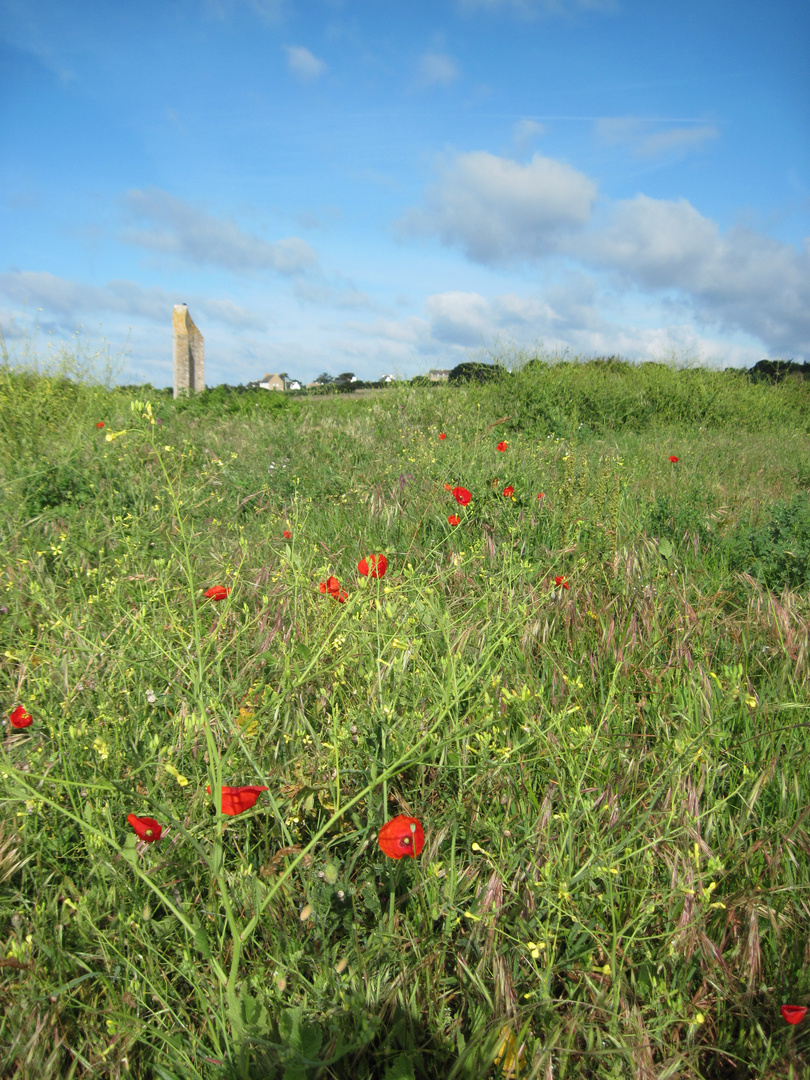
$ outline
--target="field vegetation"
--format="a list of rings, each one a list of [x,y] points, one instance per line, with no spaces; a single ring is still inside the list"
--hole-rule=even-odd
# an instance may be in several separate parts
[[[810,1017],[793,1024],[810,998],[810,382],[752,383],[742,373],[519,356],[485,385],[391,386],[369,397],[208,393],[174,403],[164,392],[104,387],[64,356],[57,371],[6,358],[0,373],[0,706],[0,1075],[16,1080],[89,1077],[452,1080],[467,1078],[785,1078],[810,1076]],[[393,858],[377,840],[384,823],[408,817],[404,858]]]

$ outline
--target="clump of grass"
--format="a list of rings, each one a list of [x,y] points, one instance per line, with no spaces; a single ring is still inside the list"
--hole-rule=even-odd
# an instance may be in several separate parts
[[[7,724],[0,754],[0,795],[9,832],[1,847],[0,1071],[5,1075],[184,1077],[546,1077],[800,1075],[809,1058],[802,1031],[788,1032],[778,1006],[809,999],[806,826],[809,599],[799,591],[768,592],[765,581],[730,564],[722,543],[777,486],[787,500],[797,491],[778,416],[757,436],[672,415],[651,440],[632,420],[550,435],[512,415],[496,387],[399,388],[362,401],[302,398],[292,411],[229,413],[112,391],[92,399],[56,395],[5,472],[0,574],[0,684],[5,717],[21,702],[35,722],[20,731]],[[389,861],[375,842],[382,823],[400,812],[420,819],[427,837],[420,858]],[[221,784],[266,786],[253,808],[233,818],[219,813]],[[31,377],[2,405],[20,416],[52,394]],[[584,374],[573,366],[554,372],[560,402],[582,400]],[[588,382],[594,418],[613,409],[608,373]],[[133,812],[162,824],[161,841],[141,844],[126,819]],[[384,578],[359,575],[358,559],[382,551],[389,562]],[[318,587],[333,575],[347,595],[344,603]],[[461,507],[446,487],[467,487],[471,502]],[[203,598],[212,584],[230,590],[221,602]]]

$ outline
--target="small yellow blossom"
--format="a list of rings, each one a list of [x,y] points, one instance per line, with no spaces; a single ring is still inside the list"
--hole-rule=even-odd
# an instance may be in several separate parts
[[[179,772],[175,767],[170,764],[164,764],[164,769],[177,780],[177,782],[181,787],[186,786],[189,782],[187,778],[181,774]]]

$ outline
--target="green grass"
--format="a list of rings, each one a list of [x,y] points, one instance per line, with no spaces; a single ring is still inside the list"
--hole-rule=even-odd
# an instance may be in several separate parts
[[[7,363],[1,371],[0,697],[4,719],[20,703],[35,721],[19,732],[6,723],[0,751],[0,1074],[7,1077],[308,1078],[741,1078],[810,1076],[810,1022],[787,1027],[779,1004],[810,1004],[809,647],[810,397],[803,384],[751,385],[742,376],[655,365],[537,363],[487,386],[392,387],[372,397],[243,395],[232,412],[217,393],[178,403],[160,392],[136,394]],[[382,823],[400,812],[418,817],[427,837],[419,859],[390,861],[375,842]],[[219,785],[266,784],[254,808],[236,817],[217,813]],[[164,827],[159,843],[138,843],[128,814],[153,817]],[[361,578],[357,560],[380,551],[389,559],[384,579]],[[317,587],[333,574],[349,595],[342,605]],[[445,484],[471,490],[470,505],[459,507]],[[202,597],[216,583],[232,589],[220,604]]]

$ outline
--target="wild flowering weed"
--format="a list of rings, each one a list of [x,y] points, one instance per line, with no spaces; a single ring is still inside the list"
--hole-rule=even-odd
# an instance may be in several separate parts
[[[231,589],[220,585],[209,587],[204,593],[205,598],[218,602],[226,599]]]
[[[425,840],[423,825],[415,818],[402,814],[386,822],[381,828],[378,835],[378,843],[384,854],[393,859],[398,859],[408,856],[414,858],[422,852]]]
[[[155,820],[149,817],[139,817],[132,813],[128,815],[127,820],[134,830],[140,839],[148,843],[153,843],[160,840],[162,833],[162,826]]]
[[[382,578],[385,574],[387,566],[386,556],[382,554],[378,555],[370,555],[368,558],[364,557],[358,562],[358,570],[360,574],[372,578]]]
[[[801,1006],[783,1004],[780,1007],[781,1014],[786,1023],[790,1025],[795,1025],[801,1022],[804,1018],[808,1011],[807,1007]]]
[[[254,806],[261,792],[270,790],[267,786],[248,785],[239,787],[222,786],[222,801],[221,805],[222,813],[231,816],[237,815]],[[211,789],[209,784],[205,789],[210,795]]]
[[[33,719],[25,710],[23,706],[19,705],[11,712],[9,717],[11,725],[15,728],[20,729],[26,728],[32,724]]]
[[[800,818],[808,769],[785,706],[805,703],[801,597],[751,613],[730,603],[728,581],[633,532],[634,509],[613,449],[511,437],[496,444],[510,484],[492,477],[492,412],[472,399],[459,420],[444,405],[419,424],[414,400],[403,394],[394,405],[315,402],[291,424],[191,423],[165,405],[173,451],[151,441],[153,410],[133,408],[129,439],[119,439],[122,407],[97,403],[81,420],[90,461],[117,462],[110,483],[133,479],[128,512],[45,521],[30,548],[22,514],[1,568],[9,615],[0,628],[8,711],[21,698],[37,705],[33,731],[7,738],[0,766],[4,804],[24,847],[38,856],[13,883],[24,899],[20,928],[8,922],[6,952],[38,964],[36,984],[18,969],[2,1003],[21,1054],[40,1053],[31,1023],[44,986],[63,992],[76,969],[92,976],[68,992],[82,1019],[69,1033],[83,1058],[124,1070],[123,1058],[200,1080],[210,1062],[230,1062],[236,1074],[308,1075],[317,1066],[359,1079],[431,1068],[438,1075],[514,1075],[594,1068],[593,1047],[612,1064],[649,1076],[676,1060],[695,1075],[718,1052],[779,1070],[788,1037],[807,1009],[778,1003],[775,994],[805,996],[800,958],[807,926],[795,893],[809,880]],[[391,1011],[400,996],[425,1045],[423,1065],[396,1064],[413,1041]],[[378,428],[404,444],[394,463],[370,452]],[[654,483],[661,483],[659,442],[635,447]],[[88,973],[88,956],[112,956],[120,971]],[[217,614],[189,602],[210,579],[234,583],[204,588]],[[90,436],[99,413],[114,430],[110,442]],[[466,434],[436,440],[436,415]],[[340,585],[356,563],[361,602]],[[282,452],[293,455],[285,476],[265,465]],[[21,704],[10,715],[10,728],[34,724]],[[688,436],[679,430],[671,440],[690,462]],[[67,967],[47,950],[58,932]],[[251,441],[269,443],[250,465]],[[257,782],[224,785],[223,775]],[[335,471],[322,475],[327,449]]]

